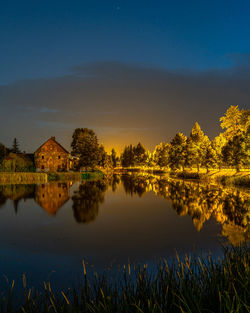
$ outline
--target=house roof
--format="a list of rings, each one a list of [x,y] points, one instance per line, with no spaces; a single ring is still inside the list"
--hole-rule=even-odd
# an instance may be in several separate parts
[[[55,140],[55,137],[52,137],[50,138],[39,147],[34,153],[35,153],[39,152],[42,147],[50,141],[52,141],[56,143],[65,153],[69,154],[69,152],[59,143]]]

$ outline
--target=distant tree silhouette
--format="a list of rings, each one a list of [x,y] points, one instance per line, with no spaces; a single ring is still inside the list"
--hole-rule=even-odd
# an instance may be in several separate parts
[[[4,158],[7,154],[7,149],[1,142],[0,145],[0,164]]]
[[[99,148],[100,158],[100,162],[99,160],[98,165],[102,167],[107,169],[109,168],[111,169],[113,167],[112,160],[111,156],[109,155],[108,154],[105,150],[103,145],[102,144]]]
[[[121,162],[122,166],[126,167],[130,166],[134,166],[135,165],[134,150],[132,145],[128,145],[130,146],[125,146],[125,147],[121,155]]]
[[[19,148],[19,144],[16,138],[14,138],[12,147],[11,152],[16,153],[16,154],[21,153],[20,149]]]
[[[118,158],[116,152],[114,148],[113,148],[111,152],[111,158],[113,167],[116,167],[117,165]]]
[[[143,165],[145,164],[147,159],[147,155],[146,150],[143,145],[140,142],[136,145],[138,146],[133,147],[134,157],[134,161],[135,165]]]

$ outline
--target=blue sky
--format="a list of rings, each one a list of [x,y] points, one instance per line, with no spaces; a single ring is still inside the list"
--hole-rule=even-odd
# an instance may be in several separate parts
[[[98,61],[110,60],[175,69],[189,68],[199,70],[213,68],[222,68],[231,66],[234,61],[250,51],[250,1],[243,0],[239,1],[154,1],[122,0],[56,1],[6,1],[1,3],[0,18],[0,36],[1,40],[0,59],[0,82],[3,84],[26,78],[47,77],[53,77],[67,73],[75,65]]]
[[[110,76],[119,75],[120,85],[125,88],[120,90],[120,98],[125,99],[128,95],[126,85],[130,76],[137,75],[139,69],[147,69],[146,75],[151,75],[151,70],[158,71],[157,78],[164,72],[179,76],[179,81],[186,77],[185,89],[191,81],[195,84],[190,90],[198,84],[192,78],[200,74],[202,78],[210,76],[209,82],[204,78],[203,93],[204,100],[211,84],[217,81],[217,94],[220,93],[221,81],[225,80],[223,92],[224,97],[216,98],[216,93],[209,104],[205,101],[204,111],[215,105],[218,109],[218,114],[231,104],[238,104],[244,107],[249,106],[249,92],[240,88],[240,79],[247,79],[243,85],[247,84],[249,77],[248,72],[250,61],[250,0],[229,1],[157,1],[123,0],[55,1],[6,1],[1,3],[0,16],[0,111],[2,118],[8,116],[11,128],[0,141],[8,142],[17,130],[26,148],[33,149],[26,139],[27,122],[23,117],[23,123],[17,119],[21,101],[23,106],[28,103],[27,107],[36,109],[38,105],[35,100],[44,92],[48,95],[37,111],[42,113],[34,126],[34,135],[41,136],[41,125],[46,125],[45,137],[55,130],[48,125],[53,125],[53,121],[48,121],[53,114],[61,115],[61,120],[55,119],[54,125],[65,125],[65,129],[72,127],[91,127],[97,129],[105,143],[105,131],[109,133],[111,128],[115,129],[111,123],[108,131],[102,128],[107,115],[110,110],[110,105],[98,106],[98,111],[91,111],[91,103],[101,102],[102,98],[96,100],[96,91],[103,90],[102,97],[110,93],[104,90]],[[75,123],[68,123],[63,112],[57,99],[57,104],[53,105],[55,97],[51,92],[55,82],[64,80],[63,88],[72,90],[72,84],[79,84],[77,77],[89,76],[89,72],[97,79],[91,83],[92,96],[88,103],[84,102],[84,94],[80,94],[83,100],[81,106],[76,106],[76,92],[74,87],[74,94],[67,94],[68,99],[79,112],[84,111],[91,118]],[[152,106],[169,117],[173,111],[169,102],[163,110],[162,98],[156,102],[152,101]],[[207,133],[213,137],[219,129],[217,115],[214,121],[205,125]],[[182,108],[184,113],[190,110],[190,98],[175,99],[176,106]],[[174,127],[164,130],[164,134],[150,139],[149,146],[153,147],[153,142],[174,134]],[[235,94],[230,98],[230,87],[234,82],[228,83],[228,79],[233,75],[237,78]],[[130,117],[136,104],[130,106],[132,98],[128,97],[128,102],[123,103],[122,107],[127,106],[131,110],[127,112]],[[134,86],[138,89],[145,82],[139,74]],[[145,99],[139,92],[135,95],[140,107]],[[116,118],[124,118],[124,112],[118,105]],[[141,119],[147,121],[152,111],[146,110],[146,114],[141,113]],[[93,122],[95,114],[99,121],[100,111],[104,114],[103,120],[97,124]],[[11,89],[19,96],[6,99],[6,95]],[[191,128],[194,119],[190,119],[183,131]],[[134,138],[147,142],[148,139],[140,134]],[[152,99],[157,98],[159,90],[152,90]],[[175,120],[176,131],[183,130]],[[200,95],[195,101],[201,101],[200,106],[202,106],[203,99]],[[64,140],[66,131],[58,135]],[[115,99],[111,97],[109,101],[117,101],[119,94]],[[197,119],[202,118],[202,114],[197,114]],[[145,130],[145,123],[139,126]],[[127,127],[119,125],[119,130]],[[35,85],[37,89],[28,89]],[[130,127],[136,129],[136,123]],[[34,121],[38,117],[31,116]],[[191,75],[189,80],[186,75]],[[113,89],[111,84],[108,89]],[[11,107],[12,114],[8,111]],[[163,127],[159,121],[159,127]]]

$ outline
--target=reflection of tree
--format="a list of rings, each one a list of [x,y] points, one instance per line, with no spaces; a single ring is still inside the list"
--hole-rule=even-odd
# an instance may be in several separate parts
[[[143,195],[147,190],[147,188],[149,184],[148,178],[146,176],[130,175],[122,175],[121,178],[121,180],[123,184],[124,189],[126,193],[131,195],[132,196],[135,194],[139,195],[139,197],[142,197]]]
[[[195,227],[199,232],[205,221],[209,220],[212,215],[223,227],[222,234],[228,237],[231,243],[235,244],[240,242],[240,238],[245,240],[249,240],[250,228],[249,230],[250,212],[250,199],[248,194],[242,191],[231,189],[223,189],[213,186],[203,186],[199,184],[191,183],[192,182],[187,183],[176,181],[167,182],[162,180],[159,180],[155,189],[157,194],[163,197],[171,202],[172,206],[176,211],[178,215],[189,215],[192,219]]]
[[[120,182],[120,178],[119,175],[114,174],[114,176],[113,174],[109,182],[109,186],[111,186],[113,192],[114,192],[116,191],[118,186]]]
[[[5,204],[7,199],[0,190],[0,208]]]
[[[79,186],[79,190],[76,192],[72,198],[73,202],[73,207],[74,216],[77,222],[82,223],[87,223],[91,222],[95,220],[98,214],[99,209],[99,205],[104,202],[104,197],[108,186],[107,182],[103,180],[97,181],[85,181]]]
[[[10,185],[0,185],[0,206],[2,206],[6,201],[8,199],[12,200],[15,211],[17,214],[18,208],[18,204],[21,199],[25,200],[29,198],[33,198],[34,197],[34,193],[35,185],[28,184],[30,185],[18,184],[14,185],[8,184]]]
[[[69,191],[70,187],[70,183],[69,182],[59,183],[55,182],[53,183],[45,184],[41,184],[36,186],[35,195],[35,201],[44,209],[51,215],[55,215],[56,213],[62,206],[64,204],[69,200],[70,196]]]

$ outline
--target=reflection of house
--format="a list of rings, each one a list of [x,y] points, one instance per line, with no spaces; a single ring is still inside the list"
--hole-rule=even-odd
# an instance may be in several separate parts
[[[64,171],[69,170],[69,154],[55,139],[55,137],[52,137],[48,140],[41,146],[37,149],[34,155],[36,169],[38,172],[42,171],[51,172]]]
[[[48,184],[41,184],[36,186],[35,197],[35,201],[51,215],[55,215],[56,213],[62,206],[64,204],[68,201],[70,197],[70,193],[69,191],[70,187],[70,183],[52,183]]]

